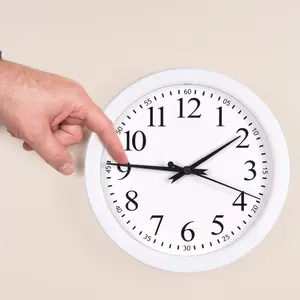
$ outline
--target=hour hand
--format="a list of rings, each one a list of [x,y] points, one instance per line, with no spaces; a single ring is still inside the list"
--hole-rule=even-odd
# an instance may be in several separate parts
[[[136,164],[129,164],[131,163],[125,164],[113,163],[109,161],[108,160],[107,165],[112,165],[122,167],[122,166],[132,168],[136,168],[153,170],[168,171],[175,172],[179,172],[184,171],[184,168],[181,168],[181,167],[168,164],[168,166],[159,166]],[[199,174],[205,174],[206,169],[197,169],[197,172],[199,172]]]

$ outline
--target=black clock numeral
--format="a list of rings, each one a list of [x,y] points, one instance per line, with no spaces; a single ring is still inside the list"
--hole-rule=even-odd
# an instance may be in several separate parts
[[[248,205],[245,202],[244,191],[243,193],[242,191],[233,203],[232,205],[235,206],[239,206],[241,207],[241,211],[244,211],[244,207]],[[239,198],[242,201],[238,202]]]
[[[137,198],[138,194],[136,191],[132,190],[131,190],[126,193],[126,197],[129,201],[127,202],[125,206],[127,210],[132,211],[133,211],[137,210],[138,206],[138,203],[134,200]],[[133,196],[130,195],[133,194]]]
[[[187,229],[187,226],[195,221],[191,221],[189,222],[183,226],[182,230],[181,231],[181,236],[184,241],[189,242],[193,240],[195,236],[195,232],[191,229]],[[187,235],[189,232],[190,237],[188,240]]]
[[[125,175],[117,180],[122,180],[126,178],[130,173],[131,169],[130,165],[128,164],[129,165],[125,167],[126,169],[127,170],[122,170],[123,165],[122,168],[119,164],[117,167],[118,171],[122,173],[125,173]]]
[[[222,233],[224,229],[224,225],[219,221],[216,219],[220,219],[224,217],[224,215],[216,215],[216,216],[212,222],[213,223],[214,223],[220,226],[221,227],[220,231],[216,233],[217,232],[211,232],[212,235],[218,235]]]
[[[236,133],[240,132],[240,131],[244,132],[245,136],[244,138],[239,145],[235,146],[238,148],[249,148],[249,144],[247,145],[242,145],[242,143],[244,143],[247,138],[249,134],[248,130],[244,128],[239,128],[241,129],[238,129]]]
[[[223,122],[222,124],[223,118],[223,110],[222,106],[218,107],[217,109],[219,113],[219,125],[218,123],[217,127],[224,127]]]
[[[152,215],[150,219],[151,220],[156,218],[159,219],[158,225],[157,227],[154,235],[157,235],[158,232],[162,221],[163,219],[163,215]]]
[[[200,105],[201,104],[199,99],[197,98],[192,98],[187,102],[190,103],[192,101],[196,102],[196,108],[186,117],[189,118],[200,118],[201,116],[201,114],[195,114],[198,109],[199,109]],[[179,103],[179,114],[178,118],[185,118],[184,115],[184,110],[183,105],[184,107],[183,98],[179,98],[181,99],[178,99]]]
[[[245,165],[249,163],[251,164],[251,168],[247,170],[251,172],[253,176],[250,178],[246,178],[246,177],[243,179],[249,181],[254,179],[256,177],[256,173],[257,175],[255,168],[254,170],[255,164],[255,162],[251,160],[247,160],[249,161],[245,162]]]
[[[164,107],[161,107],[157,109],[160,111],[159,117],[160,115],[160,121],[158,127],[167,127],[164,124]],[[149,107],[151,108],[148,108],[150,116],[150,125],[149,123],[148,127],[155,127],[154,122],[154,111],[153,113],[154,108],[153,107]]]
[[[126,131],[125,133],[126,137],[126,151],[131,151],[131,145],[132,143],[132,147],[137,151],[141,151],[145,148],[146,144],[146,137],[144,133],[145,132],[140,131],[136,131],[132,136],[132,140],[131,137],[130,131]],[[138,148],[137,146],[137,140],[139,136],[141,140]]]

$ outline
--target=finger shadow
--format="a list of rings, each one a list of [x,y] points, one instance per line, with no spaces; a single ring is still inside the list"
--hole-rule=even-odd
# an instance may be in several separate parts
[[[74,150],[74,157],[76,172],[78,172],[81,176],[84,172],[85,162],[85,157],[87,144],[90,137],[92,133],[89,130],[85,129],[84,128],[83,137],[81,143],[77,145],[76,150],[75,152]]]

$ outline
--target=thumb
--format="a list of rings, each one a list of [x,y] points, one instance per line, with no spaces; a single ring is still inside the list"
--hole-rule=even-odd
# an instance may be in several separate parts
[[[71,175],[74,171],[74,163],[72,157],[68,151],[64,147],[54,136],[52,132],[49,127],[49,130],[41,135],[37,136],[34,140],[29,143],[32,148],[41,156],[41,158],[55,169],[61,173],[65,175]]]

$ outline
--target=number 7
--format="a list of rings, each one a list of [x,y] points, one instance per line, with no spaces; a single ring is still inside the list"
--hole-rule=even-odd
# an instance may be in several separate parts
[[[162,215],[152,215],[150,219],[151,220],[155,218],[156,218],[160,219],[156,230],[155,233],[156,236],[157,234],[159,229],[162,221],[163,217]]]

